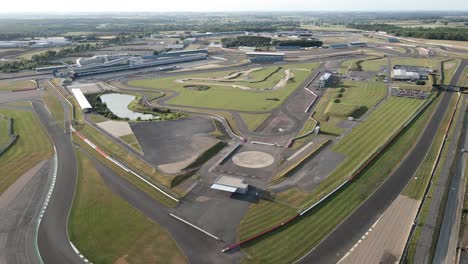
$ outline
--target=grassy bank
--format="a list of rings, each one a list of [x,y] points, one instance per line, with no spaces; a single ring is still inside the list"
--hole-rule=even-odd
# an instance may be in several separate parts
[[[240,113],[240,114],[242,118],[246,124],[250,131],[255,131],[255,129],[257,129],[259,125],[260,125],[271,115],[268,113],[258,114]]]
[[[56,120],[60,127],[64,128],[64,111],[62,106],[60,102],[55,95],[55,93],[49,89],[48,88],[44,94],[43,99],[43,100],[45,104],[51,113],[55,120]]]
[[[13,124],[14,133],[18,134],[19,136],[15,144],[6,151],[0,156],[0,194],[2,193],[23,174],[39,162],[50,158],[52,154],[53,150],[51,141],[33,112],[18,110],[0,108],[0,114],[10,117],[14,119],[14,126]]]
[[[179,249],[167,231],[158,224],[153,222],[139,211],[123,200],[106,186],[90,159],[81,152],[77,150],[78,166],[78,184],[69,221],[69,231],[70,239],[85,256],[94,263],[178,263],[186,263],[187,259]]]
[[[399,163],[404,155],[409,151],[425,127],[436,105],[434,103],[410,126],[365,170],[352,182],[318,208],[313,210],[304,217],[287,227],[277,231],[242,247],[247,256],[244,263],[290,263],[296,260],[307,252],[328,234],[370,195]],[[256,232],[267,228],[295,214],[298,207],[311,197],[307,195],[297,195],[296,207],[288,203],[282,203],[263,200],[259,203],[251,206],[239,227],[238,233],[240,239],[248,237]]]

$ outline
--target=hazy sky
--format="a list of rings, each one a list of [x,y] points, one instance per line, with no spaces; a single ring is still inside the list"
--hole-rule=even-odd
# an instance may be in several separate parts
[[[172,11],[279,11],[363,11],[426,10],[450,10],[457,11],[468,10],[468,4],[467,0],[412,0],[408,1],[396,0],[220,0],[177,0],[173,1],[167,0],[81,0],[70,1],[62,0],[4,0],[1,5],[0,12],[6,13],[11,12],[48,12],[53,11],[60,12],[79,11],[90,12],[94,11],[98,12],[105,11],[111,12],[118,11],[153,11],[157,12]]]

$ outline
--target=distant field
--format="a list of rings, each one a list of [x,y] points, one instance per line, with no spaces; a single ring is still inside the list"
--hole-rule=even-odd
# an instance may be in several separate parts
[[[272,91],[252,91],[236,88],[224,86],[211,86],[210,89],[202,91],[184,88],[184,84],[173,82],[177,79],[186,78],[207,78],[220,77],[229,74],[229,72],[219,72],[208,74],[201,74],[188,76],[152,79],[144,80],[134,80],[129,82],[130,86],[167,90],[174,90],[181,94],[167,102],[174,105],[193,107],[205,107],[217,109],[252,111],[269,111],[282,104],[289,96],[310,74],[312,70],[318,66],[318,62],[310,64],[298,64],[282,65],[283,69],[291,69],[295,75],[294,80],[286,83],[285,87]],[[258,87],[264,84],[263,88],[271,87],[268,82],[254,84]],[[311,69],[308,71],[302,70],[304,68]],[[301,68],[301,70],[293,70]]]
[[[26,53],[23,54],[19,56],[19,58],[24,59],[31,59],[34,55],[38,55],[45,52],[49,50],[53,51],[57,51],[56,52],[62,49],[64,47],[57,47],[53,48],[39,49],[38,50]]]
[[[271,115],[269,114],[256,114],[242,113],[240,114],[250,131],[253,131],[261,124]]]
[[[187,259],[179,249],[167,231],[160,225],[152,221],[113,192],[107,187],[90,159],[81,152],[77,150],[78,166],[78,183],[68,227],[71,241],[79,248],[81,253],[94,263],[175,263],[187,263]]]
[[[0,81],[0,91],[12,91],[24,89],[31,89],[36,87],[36,85],[33,81],[27,80],[22,80],[18,81]]]
[[[346,25],[338,25],[324,24],[320,26],[314,25],[308,25],[304,24],[300,26],[302,27],[300,28],[304,28],[308,30],[317,31],[356,31],[356,29],[346,27]]]
[[[0,156],[0,194],[2,193],[23,174],[39,162],[50,158],[53,151],[52,145],[49,137],[46,133],[34,114],[34,113],[26,111],[0,108],[0,114],[13,118],[14,118],[14,133],[18,134],[19,136],[15,144]]]
[[[309,251],[315,246],[367,198],[398,164],[407,151],[409,151],[421,133],[435,107],[433,103],[414,123],[397,138],[381,156],[351,184],[323,205],[309,213],[305,217],[289,226],[246,245],[242,246],[242,250],[247,254],[243,263],[292,263]],[[261,200],[259,204],[253,204],[239,226],[239,240],[254,234],[260,230],[264,230],[294,215],[299,207],[312,196],[298,190],[291,190],[277,195],[278,201]]]

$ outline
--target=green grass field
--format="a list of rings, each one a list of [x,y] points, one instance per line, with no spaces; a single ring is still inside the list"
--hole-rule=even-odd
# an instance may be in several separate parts
[[[0,157],[0,194],[2,193],[23,174],[39,162],[50,158],[53,152],[52,144],[48,136],[34,114],[34,113],[26,111],[0,108],[0,114],[13,118],[14,122],[13,128],[15,133],[19,135],[17,141],[5,152]]]
[[[458,80],[458,84],[459,86],[468,87],[468,67],[466,67],[463,72],[461,76],[460,80]]]
[[[269,113],[259,114],[239,113],[246,124],[250,131],[253,131],[269,117],[270,115]]]
[[[9,140],[10,139],[8,130],[10,121],[6,117],[4,118],[0,117],[0,147],[4,146]]]
[[[241,246],[246,255],[243,263],[292,263],[306,253],[328,234],[340,223],[375,190],[401,160],[405,153],[409,151],[427,123],[436,105],[432,103],[417,120],[407,129],[357,178],[349,185],[326,202],[320,207],[312,211],[305,216],[288,227],[281,229],[251,243]],[[289,217],[293,216],[305,201],[310,199],[310,195],[302,193],[294,196],[295,202],[282,202],[283,192],[276,196],[281,202],[272,202],[265,200],[251,206],[241,223],[238,230],[238,237],[241,239],[279,223]]]
[[[320,123],[320,128],[323,133],[337,135],[341,134],[344,129],[338,126],[338,124],[349,116],[359,117],[379,101],[386,96],[386,88],[383,83],[373,82],[361,82],[345,80],[338,88],[331,88],[327,89],[318,104],[316,108],[314,116]],[[340,103],[335,103],[336,98],[340,100]],[[337,98],[340,93],[344,97]],[[341,89],[345,89],[342,93]]]
[[[122,140],[132,147],[136,150],[140,152],[142,152],[141,148],[135,135],[133,134],[127,134],[129,135],[121,136],[120,139]]]
[[[345,155],[345,160],[312,192],[312,197],[317,197],[310,202],[315,201],[322,197],[338,186],[363,164],[382,145],[412,116],[417,109],[425,101],[414,99],[392,97],[373,112],[368,117],[364,122],[360,124],[334,146],[332,150]]]
[[[237,110],[246,111],[255,111],[264,112],[269,111],[282,104],[295,89],[310,75],[311,71],[302,70],[306,68],[313,70],[318,66],[318,62],[309,64],[294,64],[282,65],[283,69],[293,69],[295,76],[293,81],[289,81],[283,88],[272,91],[254,91],[244,90],[237,88],[222,86],[213,86],[209,89],[204,91],[182,88],[187,84],[180,83],[176,83],[175,80],[183,78],[208,78],[224,76],[230,72],[218,72],[207,74],[201,74],[179,77],[137,80],[130,81],[129,84],[133,86],[148,88],[178,91],[180,95],[168,101],[168,103],[176,105],[194,107],[205,107],[217,109]],[[269,89],[268,81],[254,84]],[[272,75],[268,80],[274,77]]]
[[[74,244],[88,259],[94,263],[187,263],[187,260],[167,231],[160,224],[155,223],[110,190],[105,184],[89,158],[80,151],[77,151],[78,167],[78,183],[68,226],[70,239]]]
[[[55,93],[50,90],[46,90],[45,94],[44,92],[43,100],[45,104],[51,113],[54,118],[58,123],[60,127],[64,128],[64,114],[65,114],[62,106],[60,102],[56,96],[55,97]]]
[[[12,91],[24,89],[31,89],[36,87],[36,85],[33,81],[27,80],[22,80],[18,81],[0,81],[0,91]]]
[[[444,79],[443,84],[448,85],[453,77],[453,74],[454,76],[456,70],[461,62],[461,60],[459,59],[451,59],[453,60],[449,60],[442,63],[442,65],[444,73]]]
[[[380,71],[382,67],[388,66],[387,65],[387,58],[380,58],[382,59],[368,60],[367,60],[361,63],[362,70],[365,71]]]

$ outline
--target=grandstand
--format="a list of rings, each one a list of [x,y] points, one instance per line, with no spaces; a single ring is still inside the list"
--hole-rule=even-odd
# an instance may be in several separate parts
[[[285,54],[286,53],[272,52],[247,52],[246,54],[249,59],[253,62],[270,62],[283,61]]]
[[[90,58],[78,58],[75,65],[69,65],[64,69],[57,70],[53,73],[57,76],[69,76],[73,77],[97,74],[136,69],[147,67],[159,66],[177,63],[208,59],[208,50],[194,50],[192,51],[169,52],[154,56],[135,56],[126,54],[118,55],[104,55],[94,56]],[[43,69],[35,69],[39,71]]]

